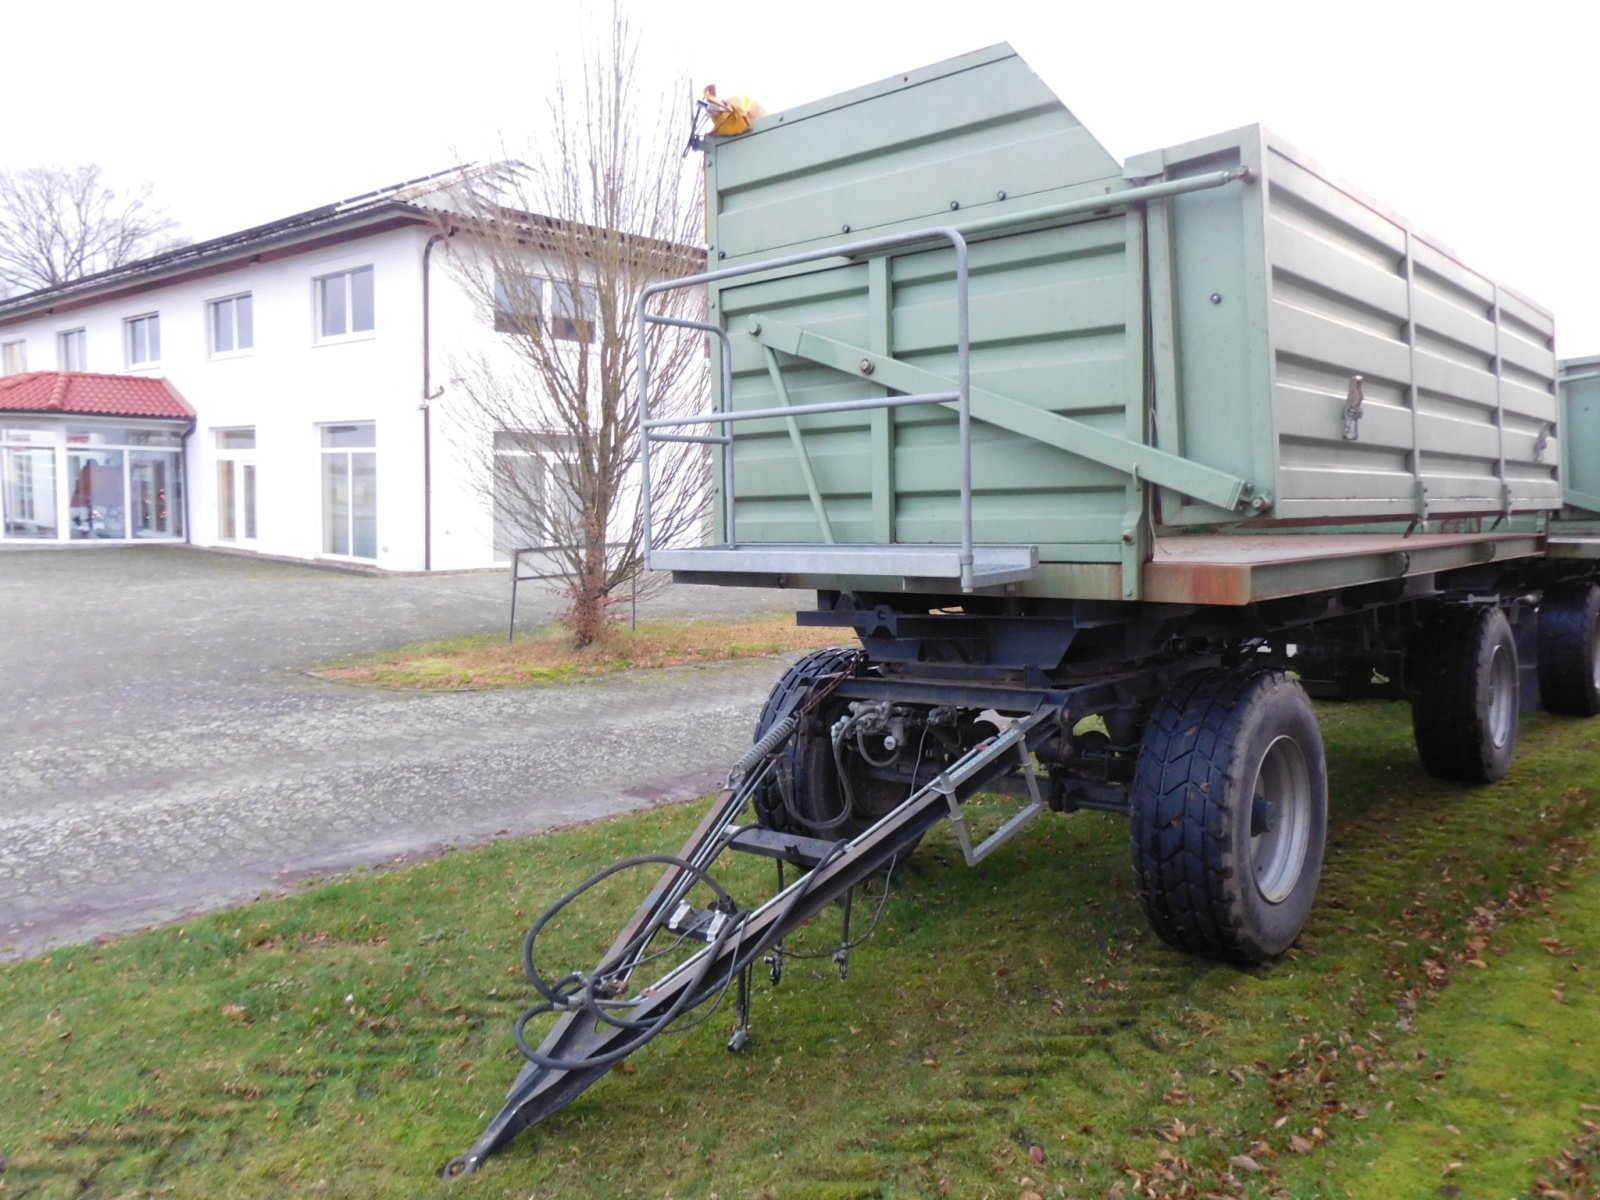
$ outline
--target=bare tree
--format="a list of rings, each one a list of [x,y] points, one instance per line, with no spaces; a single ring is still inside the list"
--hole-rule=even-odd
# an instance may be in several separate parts
[[[25,292],[53,286],[125,264],[167,247],[177,226],[164,210],[152,204],[150,183],[121,194],[103,182],[99,166],[88,164],[74,167],[39,166],[0,173],[0,289]]]
[[[499,538],[546,550],[547,571],[565,586],[570,603],[564,620],[582,647],[602,634],[610,606],[631,594],[644,577],[635,312],[642,290],[658,280],[697,273],[705,267],[699,173],[682,155],[686,90],[651,95],[638,37],[616,10],[603,37],[586,40],[581,62],[559,73],[547,96],[547,142],[514,166],[479,172],[451,199],[452,263],[501,344],[457,357],[454,407],[495,514]],[[706,509],[710,459],[703,445],[671,443],[652,448],[650,462],[651,530],[658,545],[699,537]],[[708,361],[702,334],[653,323],[644,335],[651,368],[651,416],[692,411],[704,403]],[[652,301],[652,313],[704,321],[705,292],[685,289]]]

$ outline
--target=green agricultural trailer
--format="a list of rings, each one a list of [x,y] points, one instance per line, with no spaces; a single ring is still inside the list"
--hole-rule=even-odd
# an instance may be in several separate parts
[[[1135,893],[1156,933],[1178,949],[1247,965],[1272,960],[1296,941],[1315,900],[1327,830],[1324,749],[1309,695],[1407,698],[1423,768],[1439,778],[1488,783],[1511,768],[1523,706],[1593,717],[1600,701],[1600,357],[1557,364],[1552,317],[1261,127],[1247,127],[1116,162],[1009,47],[999,45],[756,121],[748,133],[705,140],[710,270],[649,288],[637,317],[642,334],[662,292],[704,289],[715,386],[707,409],[687,416],[652,415],[651,363],[638,363],[646,498],[651,457],[707,446],[718,484],[709,543],[649,545],[648,563],[682,581],[801,589],[816,596],[800,623],[837,628],[853,645],[806,656],[778,681],[719,799],[682,851],[623,863],[568,893],[529,933],[524,962],[541,999],[515,1026],[527,1064],[482,1138],[445,1173],[464,1174],[658,1034],[735,988],[734,1050],[748,1041],[748,992],[758,963],[777,982],[790,932],[842,898],[841,974],[849,961],[852,890],[905,858],[934,824],[949,819],[972,866],[1043,813],[1096,809],[1128,815]],[[597,966],[553,979],[539,970],[538,935],[588,889],[635,868],[649,872],[643,903]],[[714,872],[741,851],[776,862],[775,889],[755,902],[733,898]],[[1017,794],[1016,815],[978,841],[961,805],[979,791]]]

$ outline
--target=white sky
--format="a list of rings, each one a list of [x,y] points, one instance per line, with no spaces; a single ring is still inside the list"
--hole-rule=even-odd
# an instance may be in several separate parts
[[[1600,80],[1600,8],[1592,0],[1426,3],[1404,0],[1258,4],[1220,0],[1085,2],[817,0],[789,3],[623,0],[664,65],[728,94],[749,93],[774,111],[1006,39],[1117,158],[1257,121],[1453,247],[1468,262],[1555,311],[1561,355],[1600,354]],[[98,161],[113,181],[151,179],[160,199],[196,240],[247,227],[479,156],[535,133],[554,54],[574,39],[580,3],[491,0],[457,4],[287,0],[265,5],[87,0],[70,11],[42,4],[12,5],[5,22],[8,46],[57,49],[6,54],[7,113],[0,139],[0,166]]]

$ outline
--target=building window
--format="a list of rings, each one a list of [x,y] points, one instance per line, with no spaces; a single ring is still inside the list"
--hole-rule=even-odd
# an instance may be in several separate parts
[[[81,328],[61,332],[57,334],[58,369],[65,371],[83,371],[87,369],[86,354],[86,330]]]
[[[549,335],[559,340],[592,342],[599,308],[599,290],[589,285],[579,285],[528,275],[497,273],[495,278],[494,327],[498,332],[525,333],[539,326],[546,312],[550,313]]]
[[[595,320],[599,307],[597,289],[588,285],[575,286],[568,282],[552,281],[550,285],[552,295],[551,310],[551,334],[557,339],[587,342],[593,342]]]
[[[215,436],[218,455],[217,466],[218,540],[228,542],[253,542],[257,539],[256,520],[256,470],[255,455],[256,437],[254,428],[217,430]]]
[[[494,549],[497,561],[508,561],[518,549],[552,549],[578,543],[582,529],[582,504],[569,477],[576,441],[571,435],[519,429],[502,429],[493,434]]]
[[[315,280],[315,299],[318,340],[336,339],[373,331],[375,327],[373,267],[368,266],[321,277]]]
[[[531,276],[496,272],[494,283],[494,304],[493,325],[497,332],[522,332],[536,326],[542,313],[543,280]]]
[[[160,362],[159,314],[149,314],[129,319],[124,321],[126,352],[126,360],[129,367],[155,364]]]
[[[322,547],[324,554],[374,560],[377,556],[376,529],[376,478],[375,423],[367,422],[321,426]]]
[[[26,372],[26,340],[18,340],[0,344],[0,372],[8,376]]]
[[[243,294],[211,301],[207,304],[210,353],[214,356],[227,355],[253,349],[253,317],[252,294]]]
[[[40,435],[29,431],[0,429],[0,443],[11,441],[20,444],[0,445],[0,537],[11,539],[56,540],[58,536],[57,498],[55,481],[56,452],[53,446],[35,447],[21,444]]]

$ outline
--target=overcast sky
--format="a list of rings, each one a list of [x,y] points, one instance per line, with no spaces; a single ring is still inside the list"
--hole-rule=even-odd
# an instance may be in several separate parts
[[[1324,3],[990,2],[819,0],[782,4],[634,0],[627,5],[663,66],[778,110],[999,41],[1009,41],[1116,158],[1259,121],[1317,161],[1444,241],[1468,262],[1556,312],[1560,354],[1600,354],[1600,92],[1595,66],[1600,7],[1587,2]],[[87,0],[72,7],[10,5],[6,25],[7,54],[8,108],[0,149],[3,166],[98,161],[114,181],[148,179],[189,236],[201,240],[429,172],[463,158],[486,157],[536,131],[554,55],[572,45],[582,4],[494,0],[458,4],[284,0],[268,5]]]

